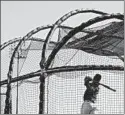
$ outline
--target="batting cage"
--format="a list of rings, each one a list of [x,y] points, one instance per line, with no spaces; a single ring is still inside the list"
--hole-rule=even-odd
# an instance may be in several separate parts
[[[9,41],[1,45],[1,79],[0,84],[1,92],[0,97],[1,95],[1,114],[80,114],[83,101],[83,96],[86,89],[84,84],[84,80],[86,76],[90,76],[93,78],[95,74],[99,74],[103,77],[100,82],[100,90],[97,99],[96,103],[92,104],[97,108],[96,114],[124,114],[124,15],[120,14],[110,14],[99,11],[93,10],[88,10],[78,9],[68,13],[63,16],[52,25],[42,26],[36,28],[28,33],[23,37],[16,38]],[[81,23],[79,26],[73,27],[63,25],[63,22],[77,14],[91,13],[97,15],[93,18]],[[33,36],[40,31],[44,31],[44,38],[40,38]],[[101,24],[100,22],[105,22],[105,24]],[[56,42],[52,40],[56,38]],[[93,23],[96,26],[92,27]]]

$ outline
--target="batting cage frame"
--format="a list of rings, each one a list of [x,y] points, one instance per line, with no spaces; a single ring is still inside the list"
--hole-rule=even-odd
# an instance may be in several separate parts
[[[108,20],[112,19],[116,19],[122,22],[121,25],[123,25],[124,15],[120,14],[110,14],[95,10],[91,10],[77,9],[66,14],[56,21],[54,24],[45,26],[41,26],[34,29],[25,35],[24,37],[16,38],[5,43],[0,46],[0,50],[5,50],[3,49],[14,43],[18,43],[17,44],[14,49],[10,60],[9,66],[9,70],[7,74],[7,79],[2,81],[0,81],[0,86],[7,85],[6,97],[5,102],[4,114],[12,114],[12,88],[11,84],[19,81],[24,80],[38,76],[39,76],[40,83],[39,88],[40,92],[39,97],[39,114],[44,114],[45,104],[45,79],[49,76],[55,73],[64,72],[82,71],[93,70],[93,71],[98,70],[105,70],[120,71],[124,71],[124,67],[123,66],[115,65],[80,65],[53,67],[51,67],[51,63],[52,64],[54,59],[58,52],[62,49],[79,49],[88,53],[93,53],[94,50],[95,54],[99,55],[95,48],[93,47],[87,47],[86,43],[87,42],[92,44],[93,40],[96,40],[101,37],[115,38],[117,39],[124,40],[124,38],[123,37],[114,35],[118,30],[118,29],[114,31],[115,32],[108,35],[109,34],[105,34],[102,32],[106,30],[89,31],[92,29],[85,29],[88,27],[99,22]],[[41,53],[42,51],[41,59],[39,64],[40,68],[40,70],[15,77],[13,78],[14,65],[14,61],[20,48],[26,41],[35,41],[39,42],[43,44],[42,46]],[[100,16],[98,16],[80,24],[80,25],[74,28],[72,27],[67,26],[63,26],[62,23],[71,17],[78,14],[83,14],[85,13],[92,13]],[[72,40],[70,44],[66,43],[74,36],[79,32],[83,32],[88,34],[78,40],[77,40],[80,44],[83,39],[86,40],[85,45],[85,47],[80,47],[76,45],[74,45],[74,40],[73,42]],[[108,50],[104,48],[103,50],[103,47],[100,53],[100,54],[104,56],[117,56],[120,61],[124,62],[124,58],[122,56],[124,51],[118,52]],[[68,33],[59,40],[56,42],[52,42],[51,39],[53,35],[57,28],[60,29],[69,29]],[[44,40],[40,38],[32,37],[35,34],[41,31],[46,29],[50,29],[45,40]],[[49,47],[50,44],[52,48],[52,50],[48,57],[46,56],[46,52]],[[93,38],[92,38],[93,36],[97,36]],[[91,37],[92,39],[87,39]]]

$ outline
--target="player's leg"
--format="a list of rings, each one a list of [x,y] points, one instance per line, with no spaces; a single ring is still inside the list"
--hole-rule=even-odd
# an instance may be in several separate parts
[[[90,104],[90,102],[85,102],[82,104],[81,113],[82,114],[90,114],[93,108],[92,107]]]
[[[93,107],[89,114],[95,114],[96,109],[97,111],[96,107]]]

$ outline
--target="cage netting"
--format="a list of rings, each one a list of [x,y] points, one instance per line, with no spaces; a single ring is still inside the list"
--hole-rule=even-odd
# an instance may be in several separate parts
[[[45,86],[44,109],[44,114],[80,114],[81,107],[83,102],[83,97],[85,89],[86,89],[84,85],[84,80],[85,76],[89,76],[93,77],[94,75],[98,73],[102,75],[101,83],[105,84],[117,90],[113,92],[101,86],[100,87],[100,91],[98,96],[97,101],[94,105],[98,109],[97,114],[123,114],[124,112],[124,65],[123,60],[124,50],[123,46],[124,38],[124,25],[123,21],[120,22],[112,22],[98,27],[92,28],[87,28],[73,36],[58,52],[50,65],[48,70],[53,70],[53,72],[48,74],[48,75],[45,79]],[[12,113],[15,114],[17,113],[17,105],[18,107],[18,114],[38,114],[39,108],[39,95],[40,93],[39,88],[40,86],[39,75],[34,77],[26,79],[21,79],[12,83]],[[19,48],[18,53],[19,51],[19,58],[17,53],[16,58],[14,65],[13,79],[19,76],[26,76],[23,74],[34,72],[40,69],[39,64],[41,57],[41,51],[43,46],[44,40],[38,40],[34,41],[30,40],[28,41],[24,41],[23,45]],[[12,51],[10,55],[9,51],[9,47],[7,47],[2,51],[1,60],[2,65],[1,69],[1,81],[6,80],[6,74],[8,70],[4,69],[9,67],[10,56],[14,49],[17,44],[13,43],[10,49]],[[69,33],[73,29],[65,28],[59,28],[59,33],[58,37],[59,37],[57,42],[50,42],[46,52],[47,54],[46,59],[52,51],[55,46],[61,41],[63,37]],[[1,112],[3,115],[5,103],[5,96],[1,95]],[[1,85],[1,93],[5,94],[7,88],[5,83],[4,85]]]

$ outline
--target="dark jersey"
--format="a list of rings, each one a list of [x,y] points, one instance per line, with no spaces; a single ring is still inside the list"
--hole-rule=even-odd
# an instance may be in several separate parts
[[[96,101],[97,95],[99,91],[99,87],[97,86],[98,87],[94,87],[92,83],[89,82],[93,80],[91,79],[93,78],[87,77],[85,79],[85,84],[84,84],[86,87],[87,88],[84,94],[84,102],[86,100],[90,101],[94,103]]]

